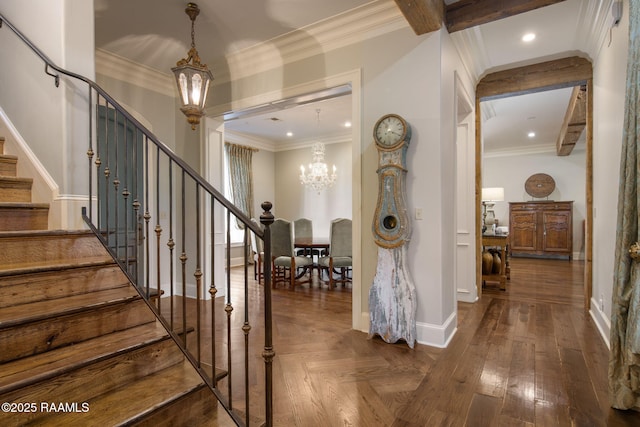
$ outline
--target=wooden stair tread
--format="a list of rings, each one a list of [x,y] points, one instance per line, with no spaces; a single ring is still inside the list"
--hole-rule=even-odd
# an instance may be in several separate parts
[[[0,154],[0,176],[16,176],[17,170],[16,171],[17,165],[17,156],[11,155]]]
[[[58,413],[37,421],[42,421],[48,426],[57,426],[80,425],[90,426],[119,425],[131,423],[143,418],[157,409],[190,393],[198,390],[206,385],[190,363],[185,358],[183,362],[148,376],[108,393],[87,400],[91,409],[85,413]]]
[[[70,369],[75,369],[125,351],[131,350],[170,337],[160,322],[152,322],[138,326],[104,335],[79,343],[62,347],[43,353],[5,363],[0,373],[0,394],[6,393],[15,389],[27,386],[66,372]]]
[[[202,388],[192,393],[165,406],[142,420],[136,420],[132,425],[139,427],[171,427],[181,425],[204,427],[237,427],[236,423],[216,398],[212,391],[205,387]],[[264,425],[262,422],[251,425]]]
[[[48,209],[50,204],[46,203],[22,202],[0,202],[0,209],[10,209],[8,208],[15,209]]]
[[[4,231],[0,232],[0,239],[10,237],[16,238],[25,237],[66,237],[70,236],[83,237],[96,237],[90,230],[40,230],[38,231]]]
[[[113,259],[108,256],[97,256],[93,257],[84,258],[80,261],[74,263],[67,260],[53,260],[44,265],[42,262],[27,262],[8,264],[0,266],[0,276],[8,275],[34,273],[50,270],[60,270],[64,269],[102,264],[106,265],[114,263]]]
[[[15,305],[23,304],[38,300],[61,298],[102,289],[110,289],[128,284],[130,282],[118,265],[111,263],[100,263],[81,267],[42,271],[26,274],[0,275],[0,308]]]
[[[5,184],[9,186],[18,186],[27,185],[31,186],[33,182],[33,178],[20,177],[6,176],[0,175],[0,186],[4,185]]]
[[[90,311],[94,310],[98,307],[120,303],[140,298],[139,294],[131,287],[128,284],[117,288],[70,296],[69,297],[38,301],[26,304],[6,307],[0,309],[0,329],[18,325],[43,319],[52,316],[61,316],[83,311]]]

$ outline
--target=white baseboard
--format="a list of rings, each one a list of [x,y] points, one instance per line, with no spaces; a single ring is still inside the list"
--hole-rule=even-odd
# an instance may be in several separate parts
[[[591,308],[589,312],[591,317],[599,330],[600,334],[608,348],[610,349],[610,332],[611,326],[609,317],[599,308],[598,303],[593,297],[591,300]]]
[[[441,325],[417,322],[417,339],[418,343],[440,348],[446,348],[457,330],[457,312],[453,312],[445,322]]]
[[[439,325],[417,322],[416,325],[416,341],[420,344],[441,348],[446,348],[453,337],[457,329],[457,313],[453,312],[443,325]],[[361,318],[361,327],[360,331],[367,333],[369,332],[369,325],[370,321],[368,312],[363,312]]]
[[[476,292],[472,292],[467,289],[463,289],[459,288],[458,290],[457,288],[457,301],[461,302],[470,303],[475,303],[478,299]]]

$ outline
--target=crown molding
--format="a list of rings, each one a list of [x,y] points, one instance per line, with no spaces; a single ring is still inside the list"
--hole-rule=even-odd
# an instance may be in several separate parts
[[[312,138],[308,139],[282,143],[278,143],[277,147],[274,151],[278,152],[281,151],[285,151],[297,149],[310,148],[317,142],[321,142],[325,145],[337,144],[340,143],[351,142],[352,140],[350,131],[348,134],[320,138]]]
[[[611,7],[614,0],[580,0],[577,20],[576,35],[574,41],[574,52],[585,52],[593,63],[603,46],[609,32],[609,26],[611,19]],[[463,64],[472,78],[477,82],[485,73],[516,67],[516,64],[506,64],[496,67],[492,67],[479,25],[465,30],[452,33],[451,37],[462,59]],[[532,59],[524,62],[528,64],[541,61]],[[562,54],[552,55],[552,57],[566,56],[566,52]]]
[[[218,74],[214,83],[222,83],[247,77],[294,62],[356,43],[393,31],[410,27],[395,2],[385,0],[370,3],[305,27],[300,28],[278,37],[230,54],[226,56],[223,62],[218,62]]]
[[[245,133],[225,130],[224,137],[226,142],[243,145],[272,152],[279,152],[312,147],[315,142],[319,142],[317,138],[312,138],[305,140],[288,141],[284,142],[278,141],[273,141],[253,136]],[[323,137],[321,141],[323,144],[328,145],[348,142],[352,141],[351,133],[339,135],[328,137]]]
[[[135,62],[102,49],[96,49],[95,56],[96,66],[96,74],[101,74],[107,77],[122,81],[128,82],[132,84],[161,94],[172,98],[177,96],[177,92],[174,79],[171,74],[165,73]]]
[[[218,85],[253,75],[294,62],[343,47],[410,26],[394,2],[386,0],[372,2],[327,19],[290,32],[278,37],[231,54],[210,65],[215,78],[212,84]],[[177,96],[175,84],[171,75],[140,64],[101,49],[96,49],[96,73],[122,81],[126,81],[141,87],[172,97]]]
[[[583,47],[594,63],[601,50],[608,35],[611,27],[612,19],[611,10],[614,0],[590,0],[580,2],[580,7],[578,21],[582,23],[577,29],[576,40],[583,40]]]
[[[276,151],[275,144],[271,141],[240,132],[225,130],[224,135],[225,142],[247,146],[263,150],[272,152]]]

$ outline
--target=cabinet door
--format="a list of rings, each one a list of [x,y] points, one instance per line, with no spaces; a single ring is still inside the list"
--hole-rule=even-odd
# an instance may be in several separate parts
[[[543,219],[543,246],[542,250],[546,252],[570,254],[572,245],[572,236],[571,211],[542,211]]]
[[[510,219],[510,245],[512,251],[525,251],[532,252],[536,251],[537,245],[537,240],[536,211],[512,211]]]

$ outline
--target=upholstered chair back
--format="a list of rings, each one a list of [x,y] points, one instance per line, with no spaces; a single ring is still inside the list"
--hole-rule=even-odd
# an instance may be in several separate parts
[[[294,232],[295,238],[313,238],[313,233],[312,220],[305,218],[301,218],[294,221]]]
[[[292,223],[283,219],[276,219],[270,227],[271,233],[271,243],[272,257],[276,257],[285,256],[289,257],[293,256],[292,226]]]
[[[330,235],[330,255],[333,257],[352,257],[352,221],[349,219],[342,218],[332,221]]]

